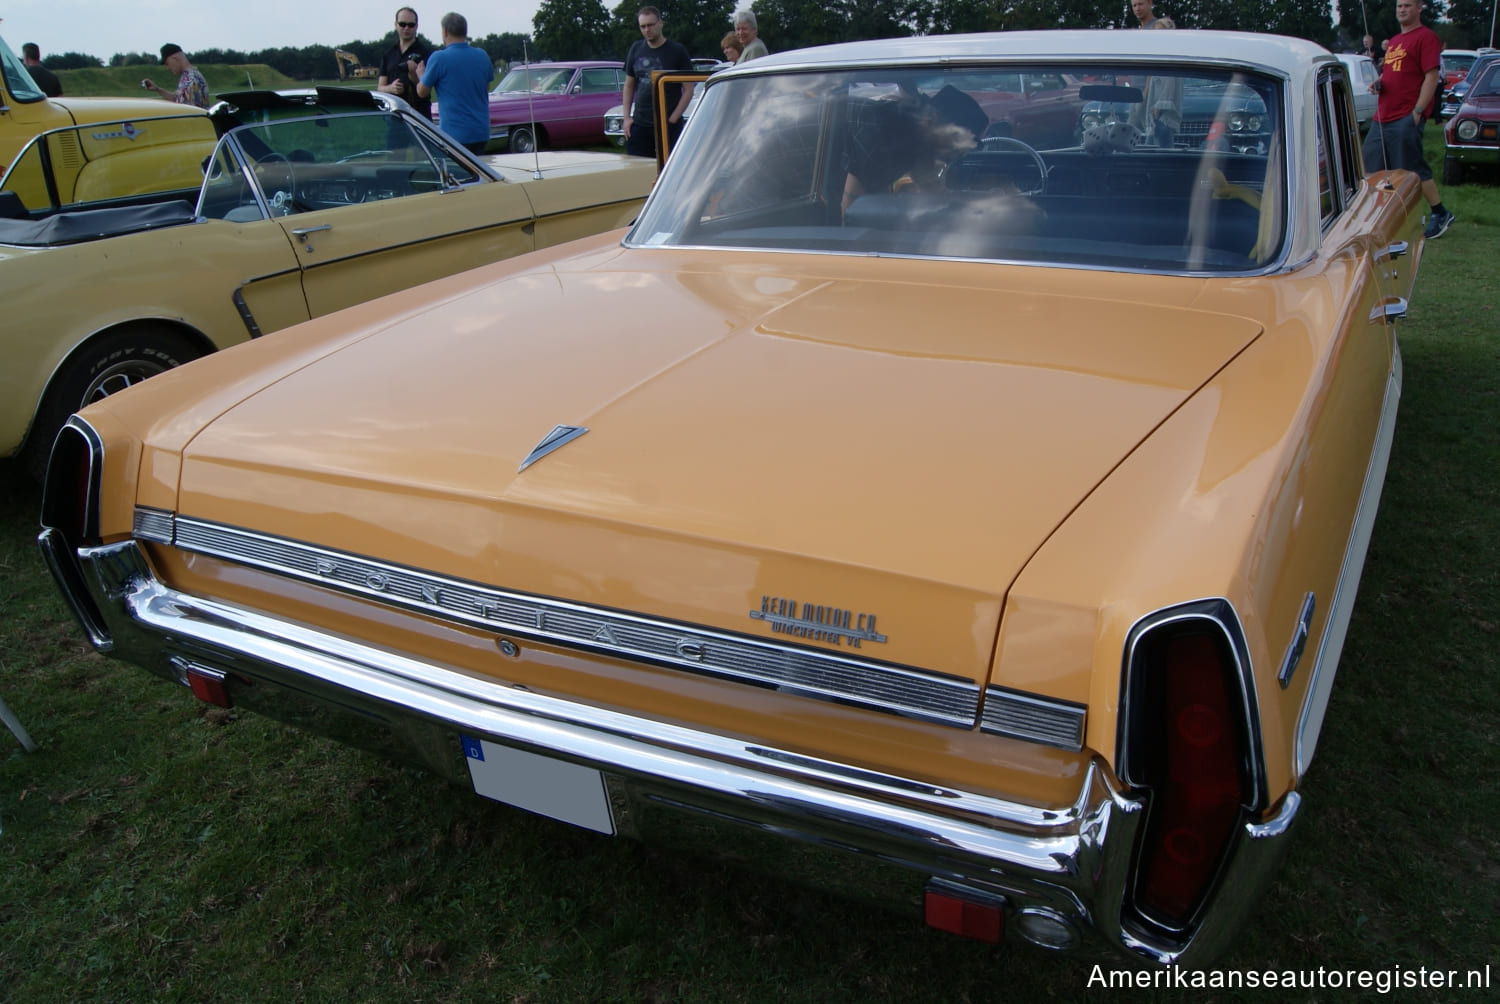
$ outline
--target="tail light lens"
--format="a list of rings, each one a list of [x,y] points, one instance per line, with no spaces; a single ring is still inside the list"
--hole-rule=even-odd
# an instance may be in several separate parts
[[[1149,790],[1149,807],[1137,850],[1133,899],[1135,911],[1149,923],[1178,932],[1191,926],[1211,890],[1247,812],[1257,807],[1256,757],[1241,662],[1220,619],[1190,616],[1150,631],[1133,648],[1127,691],[1128,729],[1122,764],[1128,783]]]

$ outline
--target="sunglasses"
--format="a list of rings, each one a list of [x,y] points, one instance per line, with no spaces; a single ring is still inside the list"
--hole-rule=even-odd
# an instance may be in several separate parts
[[[413,21],[396,21],[396,26],[404,28],[412,28],[417,27],[417,22]]]

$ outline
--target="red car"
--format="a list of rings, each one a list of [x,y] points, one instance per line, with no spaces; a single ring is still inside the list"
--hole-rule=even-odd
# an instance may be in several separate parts
[[[1462,184],[1468,166],[1482,165],[1494,168],[1500,157],[1500,60],[1484,65],[1472,79],[1463,102],[1445,125],[1444,132],[1446,147],[1442,176],[1444,185]]]

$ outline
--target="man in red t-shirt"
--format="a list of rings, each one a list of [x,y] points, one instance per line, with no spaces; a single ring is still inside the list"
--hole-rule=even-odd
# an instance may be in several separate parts
[[[1441,41],[1434,32],[1420,23],[1421,0],[1397,0],[1396,13],[1402,32],[1387,41],[1380,79],[1370,86],[1379,95],[1377,111],[1364,143],[1363,156],[1368,173],[1388,169],[1411,169],[1421,178],[1423,193],[1432,210],[1424,233],[1427,239],[1439,238],[1452,224],[1454,217],[1444,206],[1422,148],[1422,128],[1434,112],[1440,80]]]

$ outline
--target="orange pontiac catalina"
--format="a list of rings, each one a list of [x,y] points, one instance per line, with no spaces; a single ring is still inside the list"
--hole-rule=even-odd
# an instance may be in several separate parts
[[[1323,48],[1282,38],[1187,32],[1006,33],[863,43],[772,55],[716,75],[634,229],[493,265],[303,324],[184,366],[80,412],[56,441],[44,501],[42,548],[96,647],[186,685],[201,699],[265,712],[415,761],[480,793],[599,831],[652,837],[677,817],[849,851],[902,877],[903,900],[945,930],[1060,948],[1102,943],[1151,963],[1204,963],[1233,939],[1283,854],[1323,719],[1383,482],[1402,374],[1395,336],[1421,252],[1422,199],[1412,174],[1364,178],[1347,76]],[[1007,89],[1018,67],[1054,76],[1078,98],[1048,106],[1079,124],[1013,119],[982,92]]]

